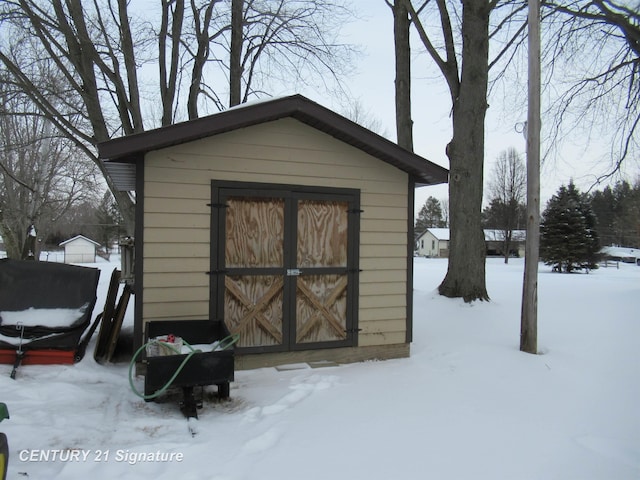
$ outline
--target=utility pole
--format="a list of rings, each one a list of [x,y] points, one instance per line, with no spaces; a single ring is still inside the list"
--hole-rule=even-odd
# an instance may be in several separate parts
[[[528,0],[528,90],[527,145],[527,219],[524,274],[521,319],[520,350],[527,353],[537,354],[537,304],[539,249],[540,223],[540,131],[541,127],[540,110],[540,0]]]

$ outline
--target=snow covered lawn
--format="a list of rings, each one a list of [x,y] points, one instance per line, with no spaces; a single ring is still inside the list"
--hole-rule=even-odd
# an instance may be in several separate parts
[[[433,293],[446,272],[446,259],[415,259],[414,341],[411,358],[311,369],[238,371],[227,403],[207,398],[196,427],[199,433],[193,438],[177,406],[179,395],[160,403],[144,403],[129,390],[126,364],[100,366],[93,361],[91,345],[83,362],[72,366],[22,366],[15,381],[9,378],[10,365],[0,365],[0,400],[8,403],[11,419],[0,424],[0,429],[8,435],[11,451],[8,479],[218,479],[364,480],[423,479],[582,479],[640,479],[640,267],[626,264],[585,274],[557,274],[541,264],[539,279],[539,356],[518,352],[523,261],[515,259],[505,266],[500,259],[487,259],[488,287],[492,302],[467,304]],[[95,316],[102,308],[112,265],[98,264],[103,270]]]

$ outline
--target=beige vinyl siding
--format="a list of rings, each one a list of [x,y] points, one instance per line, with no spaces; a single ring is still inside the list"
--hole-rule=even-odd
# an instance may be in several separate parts
[[[210,233],[210,185],[212,180],[285,184],[359,189],[361,193],[360,269],[359,328],[359,345],[365,346],[405,343],[406,327],[406,309],[408,177],[406,173],[361,151],[295,120],[288,118],[148,153],[145,159],[144,248],[144,321],[174,318],[204,319],[208,317]]]

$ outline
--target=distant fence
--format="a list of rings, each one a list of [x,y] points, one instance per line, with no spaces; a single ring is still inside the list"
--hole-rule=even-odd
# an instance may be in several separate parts
[[[602,261],[598,264],[606,268],[610,267],[614,267],[618,269],[619,269],[619,263],[621,263],[617,260],[612,260],[606,259]]]

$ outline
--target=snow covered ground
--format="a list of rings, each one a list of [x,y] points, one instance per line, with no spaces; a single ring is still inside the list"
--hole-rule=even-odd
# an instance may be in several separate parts
[[[129,390],[126,364],[100,366],[93,361],[91,345],[83,361],[73,366],[21,366],[16,380],[9,379],[10,365],[0,365],[0,400],[8,403],[11,419],[0,424],[10,443],[9,479],[128,479],[149,478],[167,480],[339,479],[366,480],[413,479],[582,479],[640,479],[640,267],[627,264],[583,274],[558,274],[541,265],[539,279],[539,356],[518,352],[523,261],[514,258],[505,266],[500,258],[487,260],[487,280],[492,302],[469,304],[441,297],[433,292],[446,272],[446,259],[415,259],[414,340],[411,358],[313,369],[238,371],[227,403],[207,397],[196,427],[199,433],[192,438],[174,396],[161,403],[144,403]],[[100,289],[95,315],[102,308],[112,265],[103,262]]]

